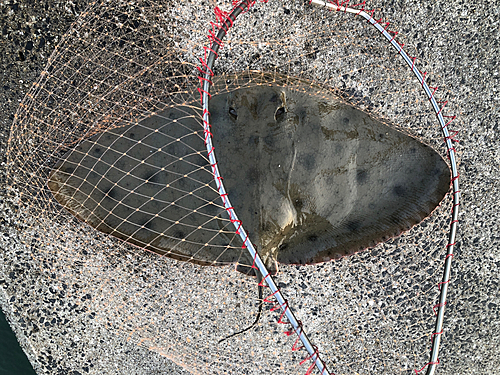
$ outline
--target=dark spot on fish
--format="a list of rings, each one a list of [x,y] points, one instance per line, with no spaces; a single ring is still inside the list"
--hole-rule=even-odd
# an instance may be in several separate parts
[[[111,186],[105,193],[108,197],[116,199],[118,194],[116,186]]]
[[[345,117],[344,119],[343,117],[343,123],[347,125],[349,122],[350,121],[349,118]]]
[[[249,181],[253,182],[258,181],[259,177],[259,172],[257,168],[253,167],[251,169],[250,167],[246,175],[247,181]]]
[[[298,210],[301,210],[302,209],[304,204],[302,200],[303,199],[297,198],[299,199],[295,199],[293,203],[294,207]]]
[[[213,204],[209,204],[204,207],[203,208],[203,212],[204,212],[209,215],[214,216],[215,216],[218,210],[218,208]],[[171,209],[170,207],[169,210]]]
[[[316,162],[316,158],[314,154],[312,153],[304,155],[300,160],[300,163],[303,165],[305,169],[310,171],[311,170],[315,167]]]
[[[135,137],[135,133],[130,133],[129,136],[129,138],[134,138]]]
[[[142,177],[144,180],[145,181],[150,182],[154,182],[153,180],[156,175],[157,175],[157,171],[153,170],[146,170]]]
[[[364,184],[367,180],[368,176],[368,172],[365,170],[358,169],[356,175],[356,179],[359,184]]]
[[[284,107],[281,107],[277,109],[274,116],[276,121],[278,122],[282,121],[285,118],[285,114],[286,112]]]
[[[401,197],[405,196],[406,192],[405,186],[397,185],[393,187],[393,194],[399,197]]]
[[[91,171],[88,175],[88,180],[93,181],[99,181],[101,177],[100,175],[93,170],[91,170]]]
[[[361,226],[361,222],[358,220],[352,220],[346,224],[347,229],[352,232],[354,232],[358,231]]]
[[[112,201],[110,197],[105,195],[106,196],[102,197],[100,202],[101,206],[107,207],[112,206],[116,206],[116,203]]]
[[[160,172],[156,171],[149,179],[148,178],[149,182],[156,183],[160,183],[161,181],[161,176]]]
[[[432,176],[435,176],[441,174],[441,170],[439,168],[435,168],[431,173]]]
[[[179,239],[183,239],[185,235],[182,231],[177,231],[174,233],[174,237],[178,238]]]
[[[172,184],[175,185],[176,185],[176,187],[183,189],[189,184],[189,180],[188,177],[183,177],[178,179]]]
[[[95,148],[94,151],[95,154],[99,154],[101,151],[101,149],[99,148]]]
[[[72,167],[68,167],[70,166],[64,168],[64,172],[69,173],[67,174],[72,174],[74,172],[74,168]]]
[[[279,246],[278,248],[280,251],[285,250],[287,249],[289,245],[286,243],[284,243],[280,245]]]
[[[411,147],[409,151],[411,154],[415,154],[416,152],[416,148],[412,147],[412,149]]]
[[[318,236],[316,235],[310,235],[307,237],[308,241],[313,242],[317,241],[318,240]]]
[[[153,225],[153,221],[152,220],[148,220],[143,226],[148,229],[152,229]]]
[[[101,224],[109,227],[108,232],[112,230],[112,228],[116,228],[120,226],[123,222],[123,220],[119,217],[115,216],[114,214],[110,214],[104,219],[104,223]]]
[[[274,103],[278,101],[278,95],[276,94],[274,94],[270,99],[269,101]]]
[[[151,216],[150,215],[146,215],[142,213],[136,212],[134,212],[134,213],[130,219],[131,221],[136,223],[141,227],[145,227],[147,223],[151,220]]]
[[[238,114],[237,116],[237,112],[233,107],[229,107],[229,108],[228,112],[230,116],[233,120],[237,120]]]
[[[302,108],[297,112],[300,119],[305,119],[307,116],[307,111],[303,108]]]
[[[143,247],[147,245],[147,242],[146,242],[151,233],[151,231],[147,229],[143,228],[139,228],[134,234],[134,238],[136,238],[139,242],[139,246]],[[164,250],[159,250],[162,252],[160,253],[165,253]]]
[[[248,140],[247,144],[251,145],[252,144],[256,146],[260,143],[260,137],[256,135],[250,135],[248,139]]]
[[[263,138],[266,145],[267,145],[272,148],[275,146],[275,138],[271,133]]]

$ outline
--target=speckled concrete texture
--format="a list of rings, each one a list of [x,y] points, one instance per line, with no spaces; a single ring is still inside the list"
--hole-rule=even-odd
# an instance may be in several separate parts
[[[2,254],[0,262],[1,306],[36,372],[40,374],[69,374],[74,375],[90,373],[113,374],[186,374],[184,370],[166,358],[134,343],[128,343],[124,340],[115,341],[117,336],[102,327],[93,324],[92,316],[86,316],[83,310],[73,309],[75,315],[83,318],[80,323],[71,324],[74,335],[71,342],[61,342],[60,329],[70,321],[65,317],[40,311],[27,322],[25,315],[27,304],[23,303],[23,288],[34,288],[23,275],[30,271],[25,268],[26,264],[12,252],[3,250],[14,249],[16,245],[16,239],[11,229],[16,225],[9,217],[11,207],[2,199],[1,204],[2,242]],[[1,1],[0,6],[0,25],[2,32],[0,45],[1,67],[1,108],[0,131],[2,167],[0,171],[2,198],[5,193],[5,177],[6,145],[11,125],[19,103],[39,76],[54,48],[75,19],[88,5],[90,1]],[[41,342],[32,340],[31,334],[45,330],[52,331]],[[40,300],[46,297],[51,300],[58,298],[57,294],[50,296],[48,284],[39,291]],[[88,337],[100,338],[92,345],[84,339]],[[60,349],[56,352],[52,350],[53,345]],[[30,280],[40,280],[38,275]]]
[[[237,302],[255,291],[252,282],[243,279],[229,268],[206,271],[172,261],[156,260],[152,254],[125,255],[118,251],[108,255],[93,249],[94,234],[88,231],[80,238],[60,235],[78,255],[78,263],[72,254],[51,254],[49,242],[44,249],[34,249],[22,243],[18,232],[23,230],[16,218],[16,202],[7,198],[5,171],[2,167],[0,286],[0,304],[38,374],[185,374],[188,369],[203,374],[203,364],[222,373],[246,373],[245,360],[267,358],[258,350],[289,351],[290,345],[279,342],[283,329],[275,324],[277,317],[271,313],[264,315],[255,344],[245,338],[227,344],[232,352],[241,353],[242,362],[227,364],[224,350],[218,350],[216,341],[184,350],[175,341],[189,342],[199,329],[199,336],[216,340],[210,333],[214,326],[231,333],[227,327],[236,322],[244,327],[252,317],[227,316],[246,309]],[[397,37],[423,62],[421,68],[429,71],[454,112],[457,116],[462,199],[458,243],[454,260],[438,374],[496,374],[500,366],[499,283],[500,247],[498,197],[500,188],[499,93],[499,9],[491,2],[442,1],[430,2],[404,1],[369,2],[401,34]],[[397,357],[403,344],[394,339],[390,348],[376,348],[380,341],[388,344],[394,332],[390,324],[405,318],[405,310],[423,309],[422,316],[431,315],[435,289],[429,293],[430,306],[413,306],[411,297],[407,297],[408,306],[399,304],[397,282],[411,286],[417,279],[408,276],[423,268],[433,277],[432,281],[418,279],[433,288],[442,273],[434,259],[441,259],[447,221],[436,218],[448,214],[449,205],[437,210],[432,218],[413,229],[409,234],[357,257],[312,268],[288,267],[279,276],[279,282],[310,329],[320,337],[328,336],[321,326],[323,311],[314,308],[320,297],[329,300],[323,305],[332,310],[331,324],[342,324],[345,314],[355,320],[373,304],[370,294],[387,294],[388,304],[398,305],[399,312],[378,318],[366,336],[361,325],[357,331],[331,338],[359,342],[350,346],[339,344],[338,350],[348,347],[352,351],[335,353],[335,347],[319,347],[333,360],[344,363],[361,362],[358,373],[383,373],[384,362],[371,362],[363,350],[372,350],[388,356],[387,361],[402,363],[399,374],[415,373],[407,365],[417,358],[421,366],[425,364],[433,319],[402,324],[418,342],[411,353]],[[39,76],[55,46],[75,19],[88,6],[86,1],[55,1],[25,2],[3,1],[0,6],[2,80],[1,85],[0,142],[2,162],[5,166],[9,130],[20,102]],[[170,321],[160,326],[153,321],[162,307],[162,303],[146,305],[158,293],[172,310]],[[213,301],[235,310],[207,309],[198,322],[198,316],[182,310],[191,304],[202,307],[205,301]],[[356,274],[360,264],[365,264],[359,269],[380,275],[380,285],[370,284]],[[181,292],[195,289],[206,286],[207,295],[189,294],[192,300],[184,304]],[[149,348],[136,344],[148,336],[160,337],[168,343],[147,341]],[[304,373],[297,357],[291,356],[295,367],[285,369],[291,373]],[[118,309],[130,309],[130,330],[119,313]],[[297,1],[272,6],[290,10],[300,9]],[[188,280],[179,281],[175,275],[188,274]],[[198,356],[197,364],[190,367],[189,358]],[[180,293],[171,296],[165,284]],[[197,12],[207,12],[207,4],[202,4]],[[36,259],[37,253],[46,260],[42,265]],[[410,255],[416,264],[402,262]],[[57,266],[68,264],[66,274]],[[389,255],[386,260],[375,258],[381,254]],[[414,249],[426,249],[420,257]],[[393,311],[382,305],[378,311]],[[166,357],[178,358],[177,365]],[[267,373],[281,373],[277,367]],[[263,337],[271,337],[267,347]],[[346,364],[339,372],[348,373]]]

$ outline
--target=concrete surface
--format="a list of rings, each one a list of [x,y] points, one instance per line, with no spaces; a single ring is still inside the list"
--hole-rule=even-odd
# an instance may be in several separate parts
[[[402,34],[401,39],[427,63],[426,67],[438,81],[450,106],[458,116],[460,165],[462,200],[457,251],[454,260],[438,374],[496,374],[500,365],[499,282],[500,248],[498,201],[500,187],[499,92],[499,11],[492,2],[443,1],[425,2],[403,0],[371,3]],[[150,349],[136,344],[145,334],[119,334],[130,330],[108,328],[121,323],[119,314],[113,317],[112,296],[131,299],[148,285],[154,284],[150,277],[161,273],[165,262],[153,259],[151,255],[119,258],[120,252],[110,254],[108,258],[96,259],[103,254],[76,239],[72,246],[82,254],[80,259],[88,268],[63,276],[64,263],[73,264],[75,256],[33,250],[21,243],[18,224],[15,218],[16,204],[6,197],[5,171],[2,167],[2,256],[0,262],[1,306],[38,374],[183,374],[188,370],[204,374],[204,367],[223,373],[247,373],[245,363],[253,358],[265,359],[257,349],[265,346],[266,340],[252,344],[238,341],[241,347],[229,345],[231,352],[241,350],[242,362],[224,361],[225,352],[215,348],[216,341],[184,350],[175,343],[185,339],[182,331],[192,332],[186,317],[197,318],[189,312],[173,310],[172,325],[151,335],[167,340],[179,328],[178,338],[161,348],[153,340],[148,344]],[[2,36],[0,47],[2,59],[0,134],[2,161],[5,165],[8,134],[19,103],[37,79],[59,39],[87,4],[83,1],[4,2],[0,4]],[[357,265],[346,259],[340,262],[313,269],[288,268],[279,277],[285,291],[295,299],[297,309],[305,321],[310,320],[320,339],[327,336],[313,307],[319,302],[312,294],[323,294],[328,301],[338,300],[355,312],[349,301],[368,292],[354,273]],[[392,369],[397,361],[404,363],[397,373],[410,374],[414,363],[424,365],[433,321],[431,317],[423,322],[407,324],[421,333],[411,334],[416,341],[408,355],[411,359],[396,356],[401,350],[386,348],[378,351],[388,356],[387,360],[371,361],[362,350],[373,346],[368,343],[361,344],[359,354],[355,346],[320,347],[330,362],[335,373],[349,373],[350,363],[361,362],[367,364],[356,368],[359,373],[384,373],[385,363]],[[388,255],[391,280],[405,280],[405,272],[399,273],[398,250],[406,254],[429,246],[442,250],[446,221],[434,216],[406,236],[355,258],[362,263],[379,264],[372,259],[379,253]],[[195,288],[201,282],[213,296],[213,301],[224,301],[224,286],[235,275],[230,269],[203,271],[168,261],[169,273],[161,276],[178,290]],[[266,349],[277,351],[290,350],[275,338],[282,335],[282,327],[270,329],[267,321],[273,321],[275,315],[268,313],[262,324],[272,341]],[[385,344],[391,341],[384,335],[398,335],[380,319],[374,326],[380,330],[366,335],[365,341],[381,339]],[[416,268],[426,270],[439,281],[441,269],[427,258],[412,254]],[[100,262],[116,270],[98,269],[102,278],[113,282],[99,282],[91,266]],[[139,315],[142,298],[152,298],[153,292],[144,294],[130,310]],[[423,315],[429,315],[435,293],[429,292]],[[301,280],[310,280],[308,294],[296,289]],[[233,282],[255,293],[250,282],[236,278]],[[192,272],[193,277],[185,282],[178,282],[175,275]],[[72,292],[65,291],[72,278],[79,277]],[[193,303],[201,305],[206,296],[192,295]],[[286,368],[289,372],[304,373],[306,369],[295,364],[298,368]],[[321,289],[325,281],[338,283],[332,288]],[[43,254],[48,263],[39,263],[36,254]],[[324,309],[339,308],[332,302],[327,302]],[[403,316],[399,313],[387,318],[392,322]],[[396,304],[398,292],[387,297]],[[412,261],[400,269],[410,272]],[[221,327],[225,327],[227,317],[220,317]],[[243,327],[251,316],[241,318]],[[394,341],[395,348],[407,344]],[[446,216],[444,208],[435,214]],[[220,319],[207,314],[207,320]],[[343,314],[333,315],[340,322]],[[189,359],[197,357],[196,366]],[[177,358],[177,364],[166,358]],[[434,253],[427,249],[423,255]],[[303,298],[305,307],[298,303]]]

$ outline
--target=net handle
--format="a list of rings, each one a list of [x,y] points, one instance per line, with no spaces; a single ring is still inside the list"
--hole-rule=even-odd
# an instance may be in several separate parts
[[[225,208],[229,215],[231,223],[233,223],[237,233],[243,241],[243,248],[247,249],[253,261],[252,267],[257,267],[267,285],[270,289],[282,312],[282,316],[286,316],[290,325],[292,326],[292,332],[296,333],[303,346],[307,351],[309,355],[306,359],[311,359],[316,367],[322,375],[329,375],[330,373],[319,356],[318,348],[311,343],[304,330],[301,322],[295,316],[281,292],[277,286],[249,238],[241,222],[238,218],[226,192],[217,165],[214,148],[212,144],[212,135],[210,131],[211,126],[209,116],[209,106],[211,78],[214,75],[213,68],[219,50],[222,46],[222,41],[228,31],[233,25],[234,20],[243,12],[250,8],[256,1],[244,0],[233,8],[229,15],[220,17],[220,24],[217,25],[218,31],[216,35],[212,35],[211,39],[213,42],[210,48],[205,49],[209,51],[208,56],[205,60],[200,59],[202,64],[198,69],[203,77],[200,77],[201,85],[200,93],[202,102],[203,116],[203,122],[206,146],[210,163],[218,191],[222,199]],[[295,343],[293,350],[297,350]],[[312,369],[310,367],[308,374]]]
[[[416,375],[420,372],[428,365],[426,375],[433,375],[439,362],[438,356],[439,352],[441,336],[443,332],[443,328],[446,300],[450,278],[452,261],[454,248],[456,244],[456,237],[458,222],[458,208],[460,203],[459,176],[456,160],[456,151],[453,145],[455,134],[450,135],[449,131],[447,127],[455,118],[455,116],[445,116],[442,112],[447,102],[441,102],[436,100],[434,95],[438,87],[429,87],[425,81],[426,73],[422,73],[415,65],[416,58],[409,56],[403,49],[403,45],[395,39],[397,32],[388,30],[388,22],[381,24],[379,20],[375,20],[373,17],[374,10],[365,12],[364,6],[364,2],[360,4],[362,8],[358,9],[341,6],[348,3],[347,1],[340,4],[337,0],[336,3],[319,0],[310,0],[309,4],[327,9],[361,16],[365,19],[380,32],[399,53],[415,75],[423,88],[429,100],[439,122],[444,137],[451,166],[452,174],[451,182],[453,193],[453,204],[444,269],[442,280],[438,285],[440,290],[439,303],[434,306],[433,311],[437,309],[435,327],[434,333],[432,335],[432,345],[429,362],[420,370],[415,370]]]

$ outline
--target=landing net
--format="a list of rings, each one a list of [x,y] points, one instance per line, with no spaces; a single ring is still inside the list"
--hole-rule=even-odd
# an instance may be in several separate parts
[[[312,371],[317,355],[301,351],[294,332],[288,325],[271,293],[258,301],[255,279],[234,271],[235,265],[254,265],[222,200],[207,153],[199,75],[209,53],[207,35],[218,30],[234,6],[229,2],[218,5],[217,12],[197,4],[102,3],[93,4],[78,20],[56,48],[44,73],[19,107],[9,141],[9,184],[19,207],[20,235],[39,266],[40,276],[55,289],[66,290],[65,300],[78,300],[88,315],[120,336],[158,352],[193,373],[303,373]],[[447,239],[448,228],[456,226],[458,198],[457,172],[454,166],[453,132],[445,133],[446,147],[443,151],[441,133],[454,118],[444,107],[449,94],[441,92],[440,101],[434,100],[440,78],[414,75],[414,65],[423,71],[426,65],[411,57],[412,67],[405,66],[402,41],[394,48],[373,28],[336,3],[331,11],[296,2],[253,3],[230,29],[212,72],[217,76],[244,77],[250,71],[261,71],[314,82],[352,105],[398,126],[400,130],[451,156],[454,192],[428,219],[396,239],[335,261],[309,266],[281,265],[275,280],[325,363],[332,373],[408,373],[430,362],[429,371],[435,370],[454,242],[454,230]],[[66,178],[59,181],[69,205],[62,207],[48,187],[56,168],[79,153],[87,176],[75,175],[72,169],[83,165],[67,165]],[[219,344],[218,340],[247,327],[256,317],[259,302],[266,304],[257,328]],[[109,213],[132,192],[143,199],[113,215]],[[175,216],[158,214],[151,205],[169,205]],[[388,32],[390,26],[365,9],[375,23]],[[245,86],[267,84],[265,74],[260,82],[241,79]],[[157,231],[154,220],[168,222],[168,230]],[[132,177],[123,171],[126,164],[138,165]],[[213,86],[211,96],[226,92],[225,85]],[[115,152],[112,166],[102,145]],[[163,120],[160,128],[146,121],[155,117]],[[144,164],[158,169],[144,176]],[[161,156],[165,166],[160,168],[153,158]],[[429,361],[430,343],[435,349]],[[365,4],[352,7],[361,12]],[[422,90],[424,80],[431,88]],[[162,183],[167,189],[153,189]],[[217,137],[215,123],[211,131]],[[439,320],[435,329],[435,311]]]

